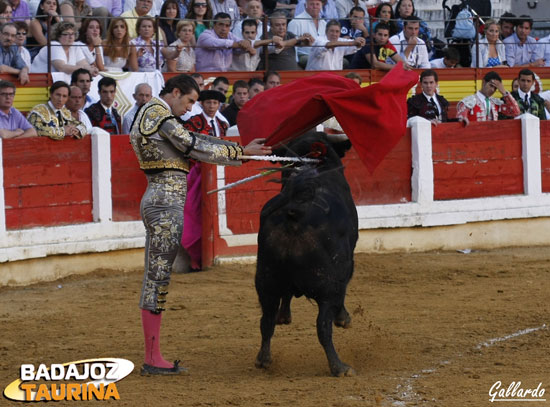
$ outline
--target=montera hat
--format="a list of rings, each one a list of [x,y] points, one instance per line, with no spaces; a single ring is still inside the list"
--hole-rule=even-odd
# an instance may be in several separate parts
[[[224,103],[225,101],[225,97],[221,92],[213,90],[205,90],[201,91],[198,101],[212,100],[216,100],[220,102],[220,103]]]

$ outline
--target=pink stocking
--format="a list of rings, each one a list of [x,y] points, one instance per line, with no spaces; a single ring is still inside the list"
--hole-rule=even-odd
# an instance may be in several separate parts
[[[152,366],[165,368],[169,368],[173,367],[173,363],[166,361],[162,356],[160,349],[160,332],[162,317],[162,313],[156,314],[148,310],[141,309],[141,313],[145,344],[145,363]]]

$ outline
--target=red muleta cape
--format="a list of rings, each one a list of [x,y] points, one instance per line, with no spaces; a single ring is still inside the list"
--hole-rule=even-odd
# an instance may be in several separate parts
[[[239,112],[237,122],[243,146],[256,138],[267,138],[267,145],[276,146],[299,136],[334,115],[369,171],[372,172],[406,132],[407,110],[406,100],[409,89],[418,82],[418,75],[412,71],[405,71],[400,62],[378,83],[362,88],[353,80],[331,73],[322,73],[299,79],[287,84],[267,90],[255,96]]]

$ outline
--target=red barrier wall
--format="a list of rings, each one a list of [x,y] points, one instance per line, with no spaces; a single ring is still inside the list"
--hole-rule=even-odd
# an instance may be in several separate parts
[[[541,162],[542,192],[550,192],[550,120],[545,121],[540,121],[540,133],[541,155]]]
[[[521,120],[506,120],[491,125],[481,122],[474,122],[465,127],[460,123],[453,123],[432,127],[432,140],[434,175],[434,200],[460,199],[517,194],[523,194],[523,171],[521,133]]]
[[[147,185],[147,181],[143,171],[140,170],[138,162],[132,147],[130,143],[128,135],[118,135],[110,137],[111,145],[111,174],[112,196],[112,217],[113,221],[124,221],[141,220],[140,211],[140,202]]]
[[[40,226],[52,226],[92,222],[92,184],[91,139],[88,137],[82,140],[68,139],[57,141],[46,138],[12,139],[3,140],[3,154],[6,219],[6,229],[19,229]]]

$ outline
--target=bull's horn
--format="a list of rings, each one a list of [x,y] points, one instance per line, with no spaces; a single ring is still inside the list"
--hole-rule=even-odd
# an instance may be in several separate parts
[[[349,140],[349,139],[346,134],[327,134],[326,136],[329,142],[341,142]]]

